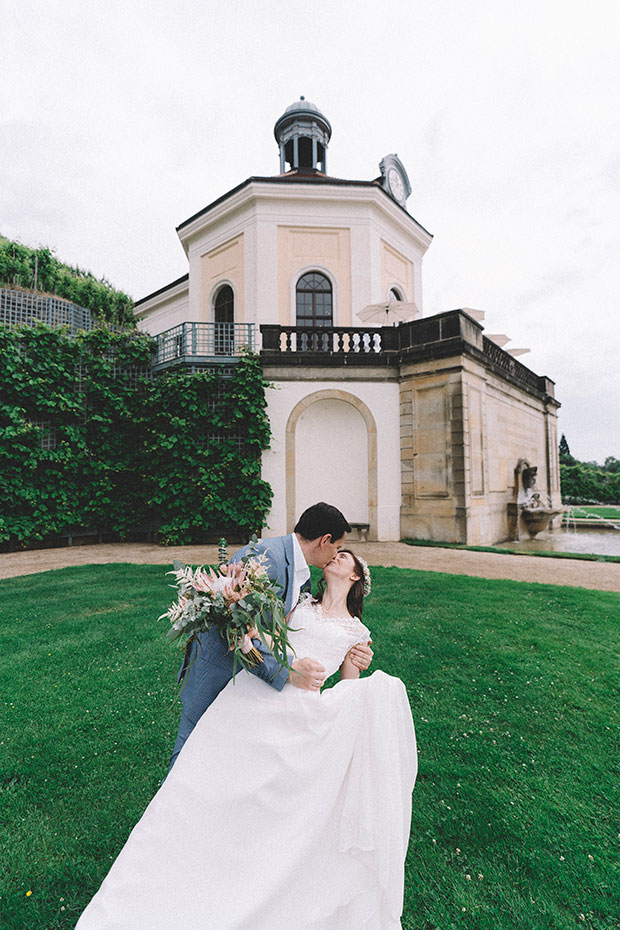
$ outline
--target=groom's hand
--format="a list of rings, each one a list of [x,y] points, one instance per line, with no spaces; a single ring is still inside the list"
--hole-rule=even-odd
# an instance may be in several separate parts
[[[354,666],[361,671],[364,671],[368,669],[372,661],[374,654],[370,646],[373,640],[369,640],[367,644],[359,643],[352,647],[347,654],[347,657]]]
[[[311,658],[303,658],[292,663],[289,676],[289,680],[294,686],[304,690],[319,691],[324,683],[326,670],[324,666],[317,661]]]

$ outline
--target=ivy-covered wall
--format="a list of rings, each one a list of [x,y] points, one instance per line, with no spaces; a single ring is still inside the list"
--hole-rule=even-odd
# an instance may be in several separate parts
[[[271,487],[260,478],[260,453],[269,443],[270,430],[266,414],[265,385],[257,356],[244,355],[228,379],[214,372],[172,372],[153,376],[151,366],[153,339],[144,333],[82,332],[72,339],[62,331],[41,325],[13,331],[0,326],[0,545],[29,545],[53,536],[87,530],[126,537],[146,529],[157,530],[162,543],[187,545],[221,533],[249,533],[263,526],[271,499]]]

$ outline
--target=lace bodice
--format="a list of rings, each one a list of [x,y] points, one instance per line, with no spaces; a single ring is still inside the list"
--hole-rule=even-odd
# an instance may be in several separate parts
[[[367,643],[371,636],[369,629],[357,618],[346,617],[338,618],[329,618],[323,617],[320,605],[312,602],[311,595],[306,595],[298,604],[289,621],[290,629],[289,640],[298,658],[311,657],[325,665],[327,678],[338,670],[346,654],[353,645],[360,642]]]

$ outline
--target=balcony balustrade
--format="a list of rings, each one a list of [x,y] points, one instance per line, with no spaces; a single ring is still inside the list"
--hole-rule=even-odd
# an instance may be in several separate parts
[[[358,367],[398,366],[407,362],[469,354],[499,374],[538,396],[553,395],[553,381],[537,375],[483,335],[481,327],[463,311],[456,310],[388,327],[289,326],[261,324],[262,343],[261,360],[268,365],[331,367],[344,365]],[[158,335],[154,372],[181,365],[202,368],[217,366],[220,371],[235,364],[243,350],[256,351],[253,324],[185,322]]]
[[[516,379],[527,385],[535,390],[545,390],[544,386],[541,388],[541,381],[546,380],[541,378],[525,366],[487,337],[483,336],[483,350],[485,354],[493,364]]]
[[[397,326],[371,328],[355,327],[310,327],[261,325],[262,341],[261,357],[264,364],[283,366],[377,366],[384,365],[397,367],[402,363],[469,354],[521,387],[540,396],[548,395],[553,397],[554,387],[553,382],[536,374],[483,335],[482,328],[462,310],[454,310],[430,317],[403,323]]]
[[[300,361],[310,363],[325,362],[327,358],[333,359],[339,364],[349,362],[364,364],[383,364],[392,360],[399,347],[398,332],[394,327],[368,327],[364,328],[311,326],[291,326],[261,325],[263,355],[278,354],[289,356],[295,353]]]
[[[253,351],[255,347],[253,324],[216,322],[184,322],[157,335],[155,371],[181,364],[196,366],[234,364],[244,350]]]

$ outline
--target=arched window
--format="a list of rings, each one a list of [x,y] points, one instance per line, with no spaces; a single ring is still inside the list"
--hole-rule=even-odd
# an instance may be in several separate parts
[[[228,285],[224,285],[217,293],[214,306],[214,319],[216,323],[234,323],[234,296],[232,288]]]
[[[389,292],[388,297],[388,301],[402,301],[403,298],[400,292],[394,287],[392,287]]]
[[[234,296],[232,288],[228,285],[224,285],[216,294],[214,305],[214,344],[215,354],[233,355],[234,351]]]
[[[296,289],[296,326],[311,326],[330,327],[333,323],[332,285],[327,277],[317,272],[310,272],[305,274],[299,279]]]
[[[301,327],[331,327],[333,323],[332,285],[327,277],[317,272],[308,272],[299,279],[296,289],[296,326]],[[301,334],[297,342],[298,349],[310,351],[328,351],[330,347],[330,335],[326,334]]]

